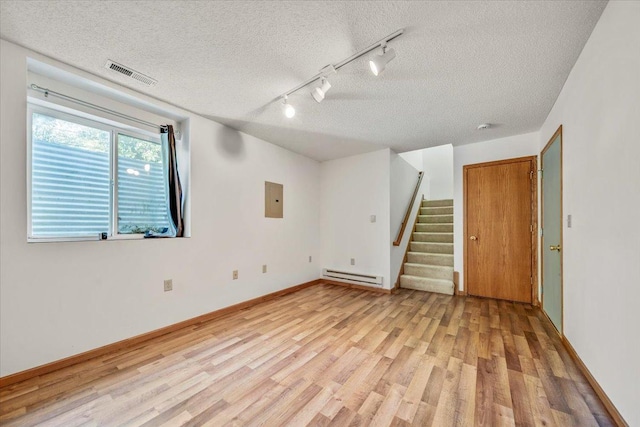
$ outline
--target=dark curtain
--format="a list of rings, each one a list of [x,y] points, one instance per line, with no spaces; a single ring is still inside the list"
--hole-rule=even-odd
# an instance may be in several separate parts
[[[182,189],[177,165],[176,148],[176,144],[173,125],[162,126],[162,133],[167,134],[167,146],[168,156],[166,169],[168,173],[168,206],[171,219],[176,233],[175,237],[182,237],[184,232],[182,205]]]

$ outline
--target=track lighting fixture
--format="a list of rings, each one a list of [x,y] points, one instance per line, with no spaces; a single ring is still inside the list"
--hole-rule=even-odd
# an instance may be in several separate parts
[[[382,55],[375,55],[369,62],[370,68],[373,74],[377,76],[385,70],[386,64],[395,58],[396,54],[394,49],[388,49],[384,43],[382,46]]]
[[[292,94],[316,81],[321,80],[321,85],[312,89],[311,94],[315,101],[320,102],[325,98],[327,91],[331,88],[331,84],[328,82],[327,77],[346,65],[378,48],[382,48],[382,54],[374,56],[369,62],[370,68],[374,75],[378,76],[384,69],[387,63],[394,59],[396,54],[394,49],[387,49],[387,44],[404,33],[404,29],[399,29],[393,33],[365,48],[345,59],[335,64],[331,64],[321,69],[319,73],[290,90],[280,96],[283,100],[282,108],[284,113],[288,118],[292,118],[295,114],[295,109],[287,101],[287,97]],[[278,100],[276,97],[273,101]]]
[[[314,88],[311,92],[311,94],[315,101],[319,103],[322,102],[325,97],[327,91],[331,88],[331,84],[329,82],[326,77],[323,77],[321,81],[321,86],[319,87]]]
[[[295,109],[292,105],[288,103],[288,96],[286,95],[284,96],[283,97],[283,102],[282,107],[284,115],[288,118],[293,118],[295,115]]]

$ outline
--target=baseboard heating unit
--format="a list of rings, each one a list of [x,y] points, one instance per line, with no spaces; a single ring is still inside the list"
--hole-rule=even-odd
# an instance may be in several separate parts
[[[342,281],[349,283],[368,285],[373,285],[378,287],[382,287],[383,281],[383,277],[379,276],[356,273],[349,272],[330,269],[325,268],[323,271],[323,277],[330,279]]]

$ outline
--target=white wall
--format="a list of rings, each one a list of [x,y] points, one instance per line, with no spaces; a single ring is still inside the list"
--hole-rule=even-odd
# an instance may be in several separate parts
[[[424,172],[429,176],[430,185],[429,186],[429,200],[436,200],[449,199],[453,198],[454,184],[454,169],[453,146],[450,144],[428,148],[422,151]]]
[[[50,243],[27,243],[26,182],[26,100],[28,55],[58,66],[62,65],[5,41],[0,41],[0,375],[4,376],[162,327],[227,306],[320,277],[319,252],[319,220],[320,166],[317,162],[192,114],[174,108],[79,71],[81,75],[176,112],[190,122],[191,176],[191,238],[125,241]],[[284,220],[264,219],[264,180],[284,183]],[[164,294],[162,281],[167,278],[173,278],[175,290]],[[231,281],[233,269],[239,269],[239,280]],[[268,264],[268,274],[261,274],[261,264]],[[314,262],[308,263],[308,255],[314,256]]]
[[[423,160],[422,149],[418,150],[407,152],[399,153],[398,155],[411,165],[418,171],[424,171],[424,164]]]
[[[399,231],[416,186],[418,177],[418,170],[410,164],[401,156],[392,151],[390,159],[390,240],[395,241]],[[391,264],[390,269],[391,287],[395,286],[399,272],[404,260],[404,256],[411,236],[413,223],[420,205],[426,181],[423,180],[417,194],[416,199],[411,207],[411,214],[402,239],[399,246],[390,246],[391,251],[390,260]]]
[[[640,425],[640,363],[640,342],[638,328],[640,324],[640,227],[637,222],[640,217],[640,17],[640,3],[612,1],[607,6],[567,80],[561,93],[540,132],[539,149],[543,148],[561,123],[563,127],[563,199],[564,215],[572,214],[572,228],[563,227],[564,329],[567,338],[629,425]]]
[[[539,155],[539,136],[537,132],[454,147],[453,153],[454,163],[454,270],[459,272],[459,289],[464,290],[463,223],[463,166],[466,165],[527,156]]]
[[[320,208],[321,254],[321,266],[353,272],[383,276],[383,286],[389,290],[395,280],[390,274],[390,248],[391,244],[390,229],[390,149],[385,149],[373,152],[329,161],[321,163]],[[376,223],[370,222],[370,215],[376,215]],[[355,258],[355,266],[350,265],[350,258]]]
[[[453,156],[453,146],[450,144],[407,152],[398,155],[418,170],[425,172],[424,180],[426,180],[425,193],[426,200],[433,200],[452,199],[454,186],[453,181],[453,169],[454,165]]]

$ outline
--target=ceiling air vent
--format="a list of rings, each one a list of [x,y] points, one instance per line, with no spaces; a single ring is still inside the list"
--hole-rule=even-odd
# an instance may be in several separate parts
[[[126,76],[139,82],[147,86],[154,86],[157,84],[157,80],[136,71],[130,68],[123,65],[110,60],[106,61],[105,68],[112,70]]]

